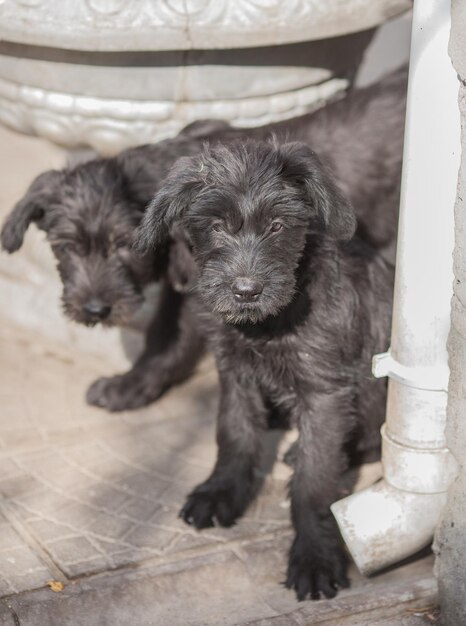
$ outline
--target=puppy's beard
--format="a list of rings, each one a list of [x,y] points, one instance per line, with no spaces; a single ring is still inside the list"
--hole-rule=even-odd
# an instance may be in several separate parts
[[[241,303],[234,299],[230,287],[231,280],[222,278],[217,280],[210,275],[202,275],[196,287],[195,292],[211,312],[221,317],[223,321],[229,324],[258,324],[270,317],[275,317],[294,300],[296,289],[296,282],[293,274],[281,272],[277,280],[276,276],[274,281],[264,280],[264,290],[256,301]]]
[[[233,325],[245,323],[256,324],[264,320],[267,316],[259,309],[247,309],[245,310],[233,311],[229,311],[221,313],[224,320],[227,324],[233,324]]]
[[[141,294],[136,294],[132,297],[118,300],[112,303],[112,308],[111,312],[107,318],[101,319],[87,315],[83,309],[84,303],[72,301],[62,298],[62,306],[65,316],[72,321],[90,328],[98,326],[109,328],[116,326],[124,326],[130,323],[132,319],[140,309],[144,302],[144,298]]]
[[[211,310],[222,318],[228,324],[256,324],[260,323],[269,317],[275,317],[287,303],[282,306],[278,303],[269,298],[261,296],[260,300],[256,302],[246,303],[241,304],[228,298],[211,301],[210,306]]]

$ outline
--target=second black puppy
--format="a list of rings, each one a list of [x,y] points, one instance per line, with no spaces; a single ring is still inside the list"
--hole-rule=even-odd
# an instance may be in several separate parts
[[[180,159],[144,216],[139,244],[143,249],[164,244],[175,223],[184,230],[199,271],[195,293],[204,332],[216,357],[220,378],[221,394],[218,418],[218,459],[210,477],[190,494],[180,516],[199,529],[213,525],[214,519],[228,527],[244,512],[255,492],[255,471],[260,460],[261,437],[271,408],[287,413],[299,429],[297,455],[290,487],[292,520],[296,534],[290,551],[286,585],[296,591],[298,598],[334,596],[338,588],[347,585],[344,554],[336,524],[329,510],[330,504],[338,498],[339,483],[346,468],[350,446],[362,451],[377,445],[385,404],[385,382],[371,379],[370,366],[372,354],[387,349],[390,325],[393,269],[374,249],[352,237],[355,229],[354,212],[310,148],[300,142],[277,146],[263,142],[249,142],[233,146],[207,149],[198,157]]]

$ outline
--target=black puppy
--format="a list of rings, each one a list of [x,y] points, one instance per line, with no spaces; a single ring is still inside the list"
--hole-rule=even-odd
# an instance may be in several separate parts
[[[339,483],[347,466],[349,448],[363,451],[377,446],[385,406],[386,384],[370,377],[371,355],[387,349],[390,326],[393,268],[374,248],[353,237],[356,225],[353,210],[313,151],[301,142],[279,146],[263,142],[248,142],[234,146],[206,149],[200,156],[180,159],[145,214],[140,230],[139,248],[146,250],[165,245],[175,224],[184,231],[198,270],[193,306],[197,304],[203,330],[216,357],[221,389],[217,436],[218,458],[211,476],[190,494],[180,516],[199,529],[213,525],[214,520],[228,527],[243,513],[254,495],[262,435],[270,408],[287,413],[300,430],[290,487],[292,520],[296,533],[290,552],[286,585],[296,591],[298,598],[334,596],[338,587],[346,587],[345,560],[337,528],[328,506],[338,498]]]
[[[406,69],[401,69],[368,88],[357,90],[318,111],[291,120],[252,129],[233,128],[221,121],[201,121],[190,125],[172,139],[124,151],[117,158],[95,160],[59,171],[48,171],[37,178],[6,220],[1,235],[2,247],[12,253],[21,246],[26,229],[32,222],[46,232],[56,258],[63,285],[63,303],[66,314],[76,322],[85,324],[124,325],[142,302],[144,286],[150,281],[162,279],[160,306],[146,336],[146,349],[130,371],[123,375],[100,379],[91,386],[87,395],[88,402],[115,411],[139,407],[154,401],[165,389],[189,376],[202,350],[203,340],[186,307],[183,292],[188,288],[190,268],[184,261],[182,247],[174,245],[157,251],[156,257],[136,258],[131,248],[132,236],[142,217],[145,208],[159,188],[170,167],[178,157],[197,154],[205,143],[229,142],[239,137],[267,138],[272,132],[280,140],[296,137],[317,146],[320,153],[336,172],[339,183],[355,204],[359,220],[359,229],[366,240],[381,249],[393,262],[401,163],[406,81]],[[175,284],[170,278],[177,274]]]
[[[105,326],[125,326],[143,303],[143,289],[148,283],[158,280],[162,282],[158,308],[147,332],[145,349],[130,371],[122,375],[99,379],[92,384],[87,393],[87,402],[112,410],[131,409],[146,405],[161,395],[167,388],[189,376],[198,360],[203,348],[203,339],[183,304],[181,272],[177,271],[177,283],[174,290],[170,280],[170,266],[177,267],[178,247],[159,249],[156,254],[136,255],[132,248],[134,234],[146,208],[172,164],[180,154],[194,154],[199,152],[206,138],[213,130],[229,126],[220,121],[203,121],[191,125],[173,139],[124,151],[115,158],[96,159],[57,171],[48,171],[37,177],[6,219],[1,232],[1,244],[10,254],[20,248],[27,229],[32,222],[45,232],[57,262],[57,266],[63,286],[62,301],[65,314],[74,321],[89,326],[99,323]]]

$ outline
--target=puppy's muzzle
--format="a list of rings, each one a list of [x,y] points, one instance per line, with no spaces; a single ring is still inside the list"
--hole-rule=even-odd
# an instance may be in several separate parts
[[[238,277],[231,283],[231,289],[237,302],[252,302],[258,299],[263,290],[263,284],[259,282],[246,277]]]

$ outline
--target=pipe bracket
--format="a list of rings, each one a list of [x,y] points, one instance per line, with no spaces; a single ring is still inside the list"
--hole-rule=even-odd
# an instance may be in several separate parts
[[[375,378],[381,378],[386,376],[400,383],[416,389],[448,392],[449,369],[448,366],[414,367],[405,366],[397,361],[388,350],[387,352],[374,355],[372,362],[372,372]]]

